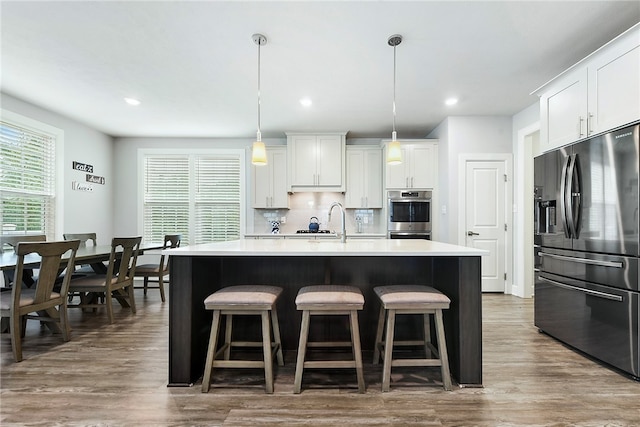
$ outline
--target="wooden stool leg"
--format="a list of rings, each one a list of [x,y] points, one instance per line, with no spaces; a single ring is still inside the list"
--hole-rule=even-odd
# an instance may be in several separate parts
[[[380,346],[382,342],[386,311],[383,304],[381,304],[380,309],[378,320],[377,330],[374,345],[373,364],[378,364],[380,357]]]
[[[362,355],[361,350],[359,328],[358,318],[358,314],[356,310],[351,310],[349,313],[351,328],[351,333],[352,345],[354,356],[357,377],[358,385],[358,389],[359,393],[365,393],[365,385],[363,371]]]
[[[273,367],[271,347],[271,333],[269,312],[266,310],[261,312],[262,328],[264,361],[266,392],[270,394],[274,393],[273,380]]]
[[[232,339],[232,335],[233,315],[227,314],[225,317],[225,343],[224,360],[230,360],[231,349]]]
[[[220,321],[220,310],[214,310],[212,324],[207,353],[205,367],[205,371],[203,376],[202,385],[202,393],[208,393],[209,389],[217,343],[218,332]]]
[[[450,391],[452,388],[451,378],[449,368],[448,355],[445,336],[444,329],[442,311],[440,308],[435,311],[435,318],[439,355],[441,364],[441,368],[444,390]]]
[[[430,315],[429,313],[423,314],[424,334],[424,339],[425,357],[428,358],[432,355],[431,346],[430,348],[431,338]]]
[[[277,346],[276,356],[277,360],[279,366],[284,366],[284,363],[282,347],[277,310],[274,306],[271,311],[271,318],[275,345]]]
[[[382,392],[388,392],[390,388],[390,378],[392,362],[393,343],[394,339],[395,319],[396,314],[394,309],[390,309],[387,314],[385,347],[384,350],[383,371]]]
[[[294,384],[294,393],[299,394],[301,391],[301,385],[303,373],[305,356],[308,336],[309,329],[310,315],[309,310],[303,310],[303,312],[297,357]]]

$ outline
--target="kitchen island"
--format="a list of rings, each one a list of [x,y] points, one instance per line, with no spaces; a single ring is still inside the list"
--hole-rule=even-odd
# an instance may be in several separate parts
[[[451,300],[450,309],[443,312],[451,372],[455,381],[462,386],[482,386],[481,277],[481,256],[487,253],[482,250],[425,240],[355,239],[342,243],[338,240],[267,239],[263,240],[242,239],[233,241],[190,246],[162,251],[170,257],[169,386],[189,386],[196,382],[203,374],[212,314],[204,308],[204,298],[222,287],[241,284],[264,284],[281,286],[284,290],[278,303],[278,312],[284,350],[293,350],[297,348],[301,317],[294,302],[298,290],[304,286],[316,284],[347,284],[359,287],[365,296],[365,308],[360,314],[360,329],[363,350],[373,350],[379,306],[373,290],[374,286],[400,284],[417,284],[433,286],[447,295]],[[340,329],[328,323],[314,333],[334,338]],[[402,325],[398,323],[397,330],[401,333]]]

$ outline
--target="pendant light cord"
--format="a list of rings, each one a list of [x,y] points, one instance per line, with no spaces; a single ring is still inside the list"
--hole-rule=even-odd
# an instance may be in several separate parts
[[[258,70],[257,77],[258,75],[257,84],[257,90],[258,88],[257,97],[257,141],[261,141],[260,118],[260,63],[261,65],[260,56],[261,46],[262,42],[258,41]]]
[[[393,58],[393,108],[392,106],[393,112],[393,128],[394,136],[396,131],[395,127],[396,115],[396,44],[394,44],[393,49],[394,53]]]

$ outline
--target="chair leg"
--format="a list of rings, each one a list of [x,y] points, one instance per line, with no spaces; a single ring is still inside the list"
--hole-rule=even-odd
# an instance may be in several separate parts
[[[423,316],[424,341],[425,357],[429,358],[432,353],[430,345],[431,341],[430,314],[426,313]]]
[[[160,272],[158,284],[159,282],[159,288],[162,302],[165,302],[164,280],[164,276]]]
[[[63,340],[66,342],[70,340],[71,333],[71,329],[69,323],[68,314],[68,310],[66,301],[59,306],[60,325],[62,330]]]
[[[395,309],[390,309],[387,314],[386,329],[385,333],[386,337],[384,349],[383,371],[382,392],[388,392],[390,388],[390,378],[392,362],[392,358],[395,323]]]
[[[282,347],[277,310],[275,306],[270,310],[271,314],[271,320],[273,331],[275,345],[276,345],[278,349],[276,353],[277,360],[278,366],[284,366],[284,363]]]
[[[297,357],[296,366],[295,376],[294,381],[294,393],[299,394],[301,391],[301,385],[303,373],[305,356],[308,336],[309,329],[310,315],[309,310],[303,310],[302,322],[301,327]]]
[[[144,276],[143,287],[143,293],[145,297],[147,295],[148,287],[148,282],[149,278],[148,276]]]
[[[365,385],[363,371],[363,366],[360,339],[358,318],[358,314],[356,310],[349,311],[351,329],[351,333],[352,345],[354,356],[358,385],[358,389],[359,393],[365,393]]]
[[[212,325],[210,335],[208,348],[207,353],[204,373],[202,383],[202,393],[208,393],[210,386],[211,377],[213,368],[213,363],[217,345],[218,332],[220,323],[220,310],[214,310],[213,315]]]
[[[113,308],[112,301],[112,292],[113,291],[109,290],[105,293],[105,303],[107,311],[109,321],[110,325],[114,323]]]
[[[386,311],[383,304],[381,304],[379,313],[377,329],[374,345],[373,364],[378,364],[380,357],[380,348],[379,346],[382,341],[385,319],[385,315]]]
[[[129,302],[133,315],[137,312],[135,300],[134,287],[133,281],[131,281],[131,285],[127,286],[127,290],[129,298]]]
[[[10,322],[10,327],[11,341],[14,358],[15,362],[20,362],[22,359],[21,336],[21,330],[22,316],[16,315],[18,314],[11,313]]]
[[[230,360],[231,348],[232,339],[232,335],[233,315],[227,314],[225,317],[225,343],[224,360]]]
[[[439,358],[440,357],[443,386],[445,390],[450,391],[452,387],[450,372],[449,368],[448,357],[443,321],[442,310],[438,308],[435,313],[436,330],[437,334]]]
[[[271,333],[269,312],[266,310],[261,312],[263,345],[265,378],[266,392],[270,394],[274,393],[273,380],[273,365],[271,347]]]

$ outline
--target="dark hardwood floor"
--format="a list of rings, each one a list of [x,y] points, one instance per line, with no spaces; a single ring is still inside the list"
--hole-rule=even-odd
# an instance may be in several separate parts
[[[167,388],[168,303],[161,303],[157,289],[144,298],[141,290],[136,290],[138,313],[132,316],[128,310],[115,309],[116,323],[109,326],[105,312],[83,314],[78,309],[70,310],[72,338],[67,344],[36,322],[30,320],[23,346],[24,360],[14,364],[8,334],[3,334],[1,340],[0,426],[186,426],[319,425],[522,426],[640,426],[640,384],[585,358],[538,331],[533,324],[533,301],[502,295],[484,295],[483,303],[484,388],[457,388],[447,393],[440,386],[439,368],[399,368],[392,376],[391,392],[381,394],[381,368],[371,365],[370,354],[365,355],[367,394],[357,394],[355,375],[348,372],[329,375],[321,371],[305,376],[302,395],[292,394],[295,354],[286,354],[286,367],[276,369],[275,394],[264,395],[262,372],[226,371],[214,380],[212,390],[203,395],[198,384],[191,388]]]

